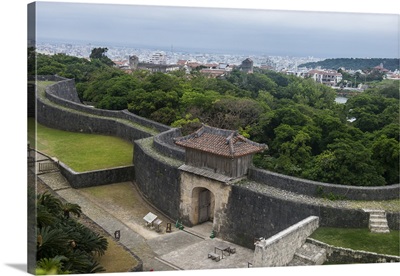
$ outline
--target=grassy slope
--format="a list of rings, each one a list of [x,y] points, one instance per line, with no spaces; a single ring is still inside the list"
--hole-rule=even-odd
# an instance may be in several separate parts
[[[133,145],[126,141],[116,137],[63,131],[50,128],[37,124],[36,137],[35,136],[34,122],[29,121],[28,138],[32,147],[36,147],[40,151],[52,156],[56,157],[61,161],[69,166],[74,170],[78,172],[94,170],[120,166],[132,165],[133,155]]]
[[[400,231],[391,230],[391,233],[371,233],[368,228],[362,229],[348,229],[338,228],[320,227],[310,237],[336,247],[350,248],[354,250],[359,250],[373,252],[381,254],[400,256],[400,245],[399,241]]]

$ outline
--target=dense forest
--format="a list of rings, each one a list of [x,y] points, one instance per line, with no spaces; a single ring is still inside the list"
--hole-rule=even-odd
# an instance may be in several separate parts
[[[366,70],[371,69],[382,64],[385,69],[392,71],[399,70],[400,59],[378,58],[371,58],[367,59],[359,58],[337,58],[333,59],[327,59],[320,61],[307,63],[300,65],[309,68],[315,68],[319,66],[324,69],[332,69],[337,70],[342,67],[348,70]]]
[[[104,62],[100,59],[94,58],[90,61],[61,54],[50,56],[37,54],[37,75],[56,74],[70,78],[75,78],[77,90],[81,100],[93,104],[98,108],[118,110],[126,109],[141,116],[175,127],[181,127],[185,134],[194,130],[203,123],[216,127],[237,130],[246,137],[269,146],[268,150],[254,157],[254,164],[259,167],[285,174],[319,181],[350,185],[375,186],[399,183],[399,81],[386,81],[370,83],[370,88],[358,96],[350,98],[346,104],[337,104],[335,91],[329,87],[316,83],[311,79],[305,79],[265,70],[257,69],[252,75],[235,70],[225,78],[207,78],[195,70],[188,74],[183,71],[177,71],[166,74],[143,71],[135,71],[129,74]]]

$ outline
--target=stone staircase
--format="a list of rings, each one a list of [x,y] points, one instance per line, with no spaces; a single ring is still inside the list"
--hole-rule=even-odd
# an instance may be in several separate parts
[[[313,244],[309,243],[310,242],[305,242],[301,247],[297,249],[291,262],[288,263],[288,266],[298,266],[317,265],[321,265],[325,262],[326,258],[326,251],[325,249]]]
[[[369,228],[371,232],[378,233],[388,233],[390,232],[387,221],[386,214],[384,210],[363,210],[368,213],[369,213]]]

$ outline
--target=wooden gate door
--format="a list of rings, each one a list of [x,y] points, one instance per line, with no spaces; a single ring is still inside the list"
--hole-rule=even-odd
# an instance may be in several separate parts
[[[205,222],[209,220],[210,216],[210,208],[211,202],[210,191],[206,189],[202,191],[201,191],[199,195],[199,224]]]

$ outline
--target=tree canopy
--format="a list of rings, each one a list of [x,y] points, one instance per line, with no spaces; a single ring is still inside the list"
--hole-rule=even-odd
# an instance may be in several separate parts
[[[358,96],[350,98],[345,105],[335,103],[336,92],[331,88],[317,83],[312,80],[256,68],[252,75],[234,69],[226,78],[209,78],[195,71],[188,75],[180,71],[168,73],[151,73],[147,71],[135,71],[129,74],[99,61],[93,60],[89,61],[60,55],[50,57],[38,55],[38,72],[55,73],[66,76],[76,76],[78,93],[82,101],[92,102],[96,107],[117,110],[127,109],[131,112],[167,125],[182,127],[184,133],[193,131],[202,123],[221,128],[237,130],[243,135],[257,142],[269,144],[269,150],[254,157],[254,164],[259,167],[285,174],[320,181],[351,185],[375,186],[399,183],[399,92],[399,81],[383,81],[372,84],[370,88]]]
[[[315,68],[319,66],[325,69],[334,69],[336,70],[342,67],[349,69],[356,70],[360,69],[362,70],[369,69],[373,68],[382,64],[384,68],[393,71],[398,70],[399,68],[400,59],[392,58],[335,58],[331,59],[326,59],[321,61],[302,64],[301,66]]]

